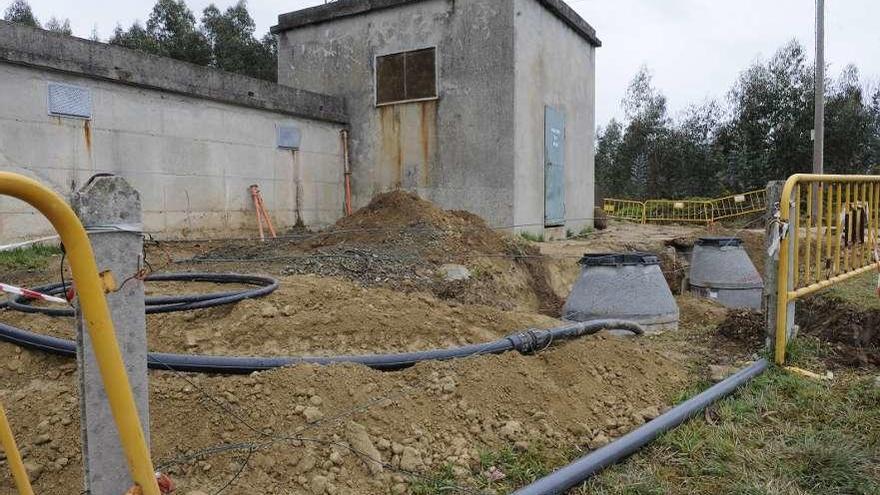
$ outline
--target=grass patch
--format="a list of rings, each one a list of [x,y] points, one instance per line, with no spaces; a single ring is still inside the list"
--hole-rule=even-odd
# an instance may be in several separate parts
[[[511,445],[498,450],[480,452],[479,459],[466,476],[456,477],[453,467],[447,465],[425,478],[412,480],[410,488],[414,495],[437,495],[455,493],[509,493],[549,473],[555,468],[567,463],[573,456],[568,452],[536,446],[523,450],[517,449]],[[490,473],[502,473],[504,477],[496,478]]]
[[[570,229],[566,231],[567,238],[574,239],[580,239],[589,237],[595,230],[591,227],[585,227],[576,233]]]
[[[459,489],[452,466],[447,464],[441,469],[429,477],[419,478],[412,482],[410,488],[413,495],[428,495],[456,493]]]
[[[537,234],[526,231],[522,231],[519,235],[524,239],[533,242],[544,242],[545,239],[543,234]]]
[[[58,246],[42,245],[38,244],[32,246],[5,251],[0,252],[0,268],[7,270],[38,270],[46,267],[50,258],[61,254],[61,250]]]
[[[870,377],[839,377],[833,382],[816,382],[775,368],[756,379],[739,393],[716,404],[708,413],[664,435],[656,442],[623,464],[611,468],[575,492],[581,494],[802,494],[880,494],[880,391],[874,386]],[[802,355],[803,359],[814,359],[813,349],[805,349]]]
[[[862,309],[880,309],[880,298],[877,297],[876,291],[878,274],[873,271],[858,276],[844,282],[835,285],[828,289],[825,294],[829,296],[849,303]]]

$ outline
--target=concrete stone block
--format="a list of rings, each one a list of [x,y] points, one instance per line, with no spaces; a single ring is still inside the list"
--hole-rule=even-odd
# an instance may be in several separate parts
[[[119,285],[117,290],[107,294],[107,300],[128,377],[145,434],[149,439],[149,385],[147,377],[147,348],[145,326],[144,284],[137,278],[131,278],[143,265],[141,256],[143,245],[141,233],[121,231],[90,234],[90,239],[99,271],[110,270]],[[77,336],[77,353],[80,394],[82,444],[86,491],[94,495],[115,495],[127,491],[132,485],[127,466],[96,360],[87,326],[78,309]],[[121,177],[100,177],[83,186],[72,198],[72,205],[85,227],[117,225],[123,228],[138,227],[142,220],[140,199],[137,192]]]

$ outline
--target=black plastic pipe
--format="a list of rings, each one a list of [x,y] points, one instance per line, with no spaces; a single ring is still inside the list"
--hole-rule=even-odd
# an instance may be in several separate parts
[[[174,296],[153,296],[145,298],[146,313],[151,314],[200,309],[234,303],[245,299],[261,297],[270,294],[278,288],[278,281],[270,277],[253,275],[214,273],[160,273],[147,275],[144,281],[155,281],[209,282],[223,284],[232,283],[256,286],[243,290]],[[31,305],[29,299],[23,296],[16,295],[9,298],[7,302],[0,303],[0,308],[5,307],[22,312],[43,314],[55,317],[74,316],[73,308],[56,308]],[[70,284],[55,283],[36,287],[32,290],[50,295],[60,295],[65,293]]]
[[[738,388],[765,371],[768,367],[768,361],[762,358],[694,397],[676,406],[660,416],[615,441],[532,483],[516,491],[512,495],[537,495],[560,494],[579,485],[595,474],[629,456],[654,440],[662,434],[680,425],[716,401],[732,393]]]
[[[365,355],[261,357],[194,355],[148,352],[148,366],[153,369],[211,373],[239,374],[304,363],[317,364],[356,363],[380,370],[395,370],[411,366],[419,362],[433,360],[446,360],[485,354],[499,354],[513,350],[526,354],[542,350],[556,342],[573,339],[605,329],[626,330],[641,336],[645,330],[635,322],[617,320],[597,320],[589,322],[579,322],[544,330],[529,330],[511,335],[495,341],[458,347],[406,353]],[[69,357],[76,356],[75,341],[39,334],[0,323],[0,339],[23,347]]]

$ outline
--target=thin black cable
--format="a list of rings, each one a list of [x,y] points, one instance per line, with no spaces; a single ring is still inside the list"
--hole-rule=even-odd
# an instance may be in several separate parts
[[[233,476],[229,481],[212,494],[214,495],[218,495],[220,494],[229,487],[241,476],[244,471],[248,466],[251,458],[254,452],[254,449],[249,449],[245,458],[237,472]]]

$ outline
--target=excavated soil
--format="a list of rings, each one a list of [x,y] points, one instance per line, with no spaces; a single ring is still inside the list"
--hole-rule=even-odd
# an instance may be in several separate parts
[[[282,275],[305,274],[346,278],[366,287],[378,286],[406,292],[420,291],[432,293],[443,299],[466,304],[487,304],[509,311],[516,308],[558,317],[567,292],[561,295],[553,286],[549,267],[536,245],[490,228],[481,217],[463,211],[443,210],[411,193],[396,191],[379,195],[369,204],[329,228],[317,233],[294,233],[290,237],[267,242],[225,242],[218,246],[208,241],[194,257],[179,263],[178,267],[201,269],[207,264],[229,270],[250,271],[257,269]],[[442,264],[462,264],[470,270],[471,276],[465,280],[447,280],[440,271]],[[572,270],[577,270],[575,260],[568,260]]]
[[[480,474],[479,453],[511,446],[520,449],[543,447],[561,451],[594,448],[658,415],[668,403],[668,397],[687,385],[683,364],[652,348],[650,341],[596,336],[558,346],[533,357],[513,353],[440,363],[426,363],[400,372],[385,373],[354,365],[300,366],[244,376],[181,375],[163,372],[151,374],[151,433],[156,464],[176,481],[182,494],[197,490],[212,494],[234,479],[223,493],[238,494],[265,493],[407,493],[411,483],[425,480],[445,466],[451,466],[462,486],[472,485]],[[74,363],[0,344],[0,355],[7,364],[0,372],[3,397],[39,493],[66,494],[81,482],[77,402]],[[12,489],[6,472],[0,470],[0,491]]]
[[[155,351],[208,354],[271,355],[323,355],[415,351],[485,342],[529,327],[542,328],[559,324],[559,320],[533,313],[500,310],[491,306],[450,304],[426,293],[401,293],[382,288],[365,288],[348,280],[307,276],[280,277],[280,288],[265,298],[245,300],[237,304],[194,311],[147,315],[147,330],[150,349]],[[7,324],[70,339],[75,335],[74,319],[8,311],[3,311],[0,317]],[[230,290],[236,287],[202,283],[147,283],[153,294],[212,292]]]
[[[830,344],[830,360],[832,364],[848,367],[880,366],[880,310],[874,309],[868,310],[862,309],[833,297],[816,296],[805,300],[797,306],[796,319],[802,333],[816,337]]]
[[[730,310],[727,316],[718,327],[718,335],[726,340],[741,344],[747,348],[756,351],[760,350],[765,344],[766,338],[764,316],[763,312],[742,309],[738,310]]]
[[[744,346],[717,346],[713,335],[728,312],[711,302],[683,294],[679,299],[682,332],[641,338],[598,335],[555,345],[535,355],[508,354],[422,364],[397,372],[379,372],[357,365],[319,366],[303,365],[243,376],[214,376],[151,371],[151,438],[156,467],[170,474],[183,494],[403,494],[445,470],[453,472],[457,487],[449,493],[489,493],[478,483],[485,471],[480,454],[505,448],[549,451],[560,457],[595,449],[661,413],[681,391],[703,378],[706,363],[739,361]],[[153,350],[213,354],[266,355],[395,352],[461,345],[495,339],[519,329],[551,326],[580,269],[576,262],[585,252],[645,250],[661,253],[668,280],[678,280],[685,267],[668,241],[694,233],[688,227],[610,225],[608,229],[577,240],[535,244],[497,232],[469,213],[442,210],[409,194],[396,192],[377,197],[371,204],[321,233],[298,232],[274,242],[159,243],[148,246],[149,259],[158,271],[198,270],[272,274],[281,280],[280,290],[265,298],[207,310],[148,316],[148,339]],[[67,494],[82,481],[75,362],[0,343],[0,398],[6,406],[39,494]],[[2,311],[2,322],[71,338],[72,320]],[[146,286],[151,294],[198,293],[231,288],[209,284],[157,283]],[[438,269],[445,263],[464,264],[472,274],[467,280],[446,281]],[[4,459],[0,461],[0,494],[13,490]],[[34,285],[55,278],[56,266],[25,281]]]

